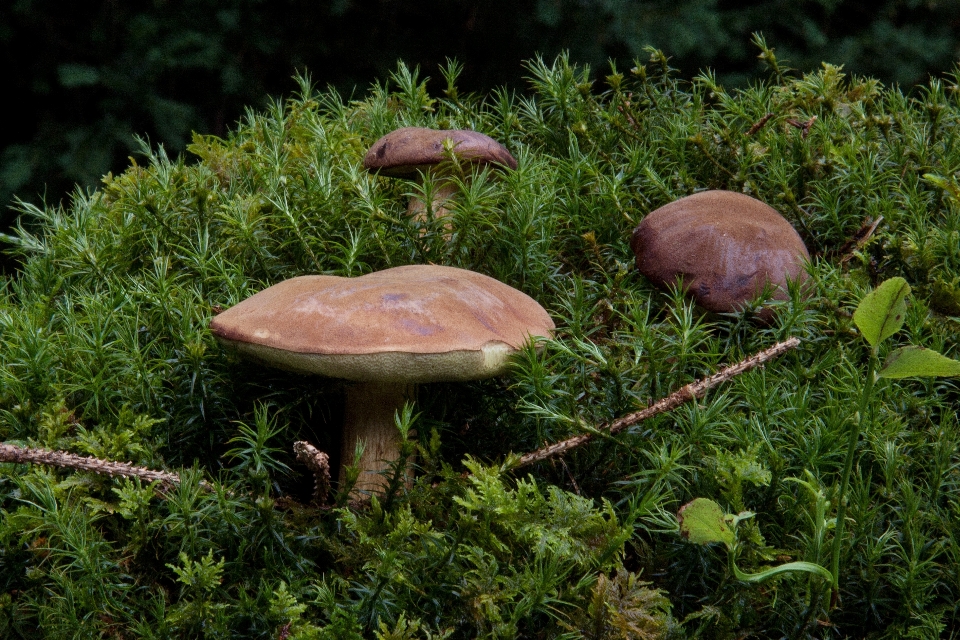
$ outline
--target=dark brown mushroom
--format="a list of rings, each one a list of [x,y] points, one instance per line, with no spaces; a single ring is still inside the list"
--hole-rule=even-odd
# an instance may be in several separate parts
[[[803,242],[790,223],[769,205],[741,193],[716,190],[702,192],[676,200],[648,214],[634,230],[631,243],[639,270],[658,286],[669,286],[681,281],[684,289],[702,307],[710,311],[724,313],[740,310],[770,287],[773,299],[788,299],[787,280],[803,282],[806,278],[805,262],[809,261],[809,254]],[[760,313],[761,320],[768,320],[773,316],[768,308]]]
[[[449,158],[447,149],[451,149],[460,162],[488,165],[501,168],[517,169],[517,162],[505,147],[486,135],[471,130],[436,130],[419,127],[406,127],[394,131],[380,138],[369,150],[363,160],[364,168],[386,176],[406,178],[422,183],[422,177]],[[435,174],[437,182],[431,206],[435,218],[445,217],[448,212],[444,205],[456,190],[456,185],[443,175]],[[412,198],[408,204],[408,214],[418,220],[425,220],[427,204],[417,198]]]

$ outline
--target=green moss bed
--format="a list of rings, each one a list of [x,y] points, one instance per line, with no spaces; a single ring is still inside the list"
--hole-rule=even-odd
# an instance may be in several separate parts
[[[403,65],[359,100],[317,89],[302,77],[300,92],[244,117],[226,139],[196,134],[187,157],[174,158],[146,142],[126,170],[61,206],[19,205],[19,228],[1,240],[20,268],[0,280],[0,442],[124,461],[181,476],[175,487],[43,465],[0,463],[0,638],[938,638],[960,633],[960,467],[957,381],[950,378],[880,381],[865,418],[849,488],[837,600],[821,575],[787,572],[759,584],[738,580],[723,546],[694,544],[680,536],[677,511],[694,498],[710,498],[730,514],[755,513],[739,522],[737,568],[752,573],[796,560],[830,566],[839,479],[870,353],[851,318],[858,301],[882,280],[900,275],[913,287],[904,326],[880,351],[917,343],[957,358],[960,303],[960,89],[953,75],[907,91],[828,66],[807,75],[782,69],[767,49],[768,78],[742,91],[725,91],[707,72],[691,80],[677,78],[659,51],[632,69],[592,72],[564,59],[528,63],[529,92],[458,93],[458,64],[440,69],[429,86],[424,75]],[[418,475],[367,504],[351,504],[346,488],[335,487],[325,504],[314,500],[314,475],[293,453],[293,442],[306,441],[338,458],[344,383],[246,364],[221,348],[207,327],[214,314],[281,280],[303,274],[358,275],[398,265],[427,263],[474,269],[516,287],[541,302],[557,323],[556,339],[519,353],[508,376],[470,383],[424,385],[398,420]],[[812,254],[808,294],[779,303],[773,322],[757,323],[754,312],[706,315],[676,291],[658,291],[634,269],[629,236],[647,212],[705,188],[736,190],[768,202],[795,226]],[[519,161],[514,172],[450,163],[458,185],[449,240],[444,221],[406,217],[407,198],[436,187],[368,174],[361,161],[369,145],[395,127],[474,128],[502,142]],[[800,346],[674,410],[535,465],[516,470],[513,457],[606,423],[791,336]]]

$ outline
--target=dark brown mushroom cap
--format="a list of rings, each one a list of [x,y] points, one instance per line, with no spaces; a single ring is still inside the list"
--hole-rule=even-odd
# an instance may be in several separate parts
[[[682,279],[683,287],[705,309],[717,312],[733,312],[760,294],[768,283],[776,287],[773,298],[787,299],[786,280],[806,280],[804,262],[809,260],[809,254],[802,240],[787,220],[765,203],[740,193],[716,190],[698,193],[670,203],[648,214],[634,230],[631,243],[639,270],[658,286],[669,286]]]
[[[411,265],[384,270],[355,278],[328,276],[301,276],[271,286],[218,315],[211,321],[211,330],[223,342],[244,355],[280,368],[359,381],[418,382],[479,379],[503,372],[509,356],[533,336],[551,337],[554,325],[546,311],[529,296],[488,276],[457,268],[428,265]]]
[[[418,127],[406,127],[394,131],[380,138],[369,150],[363,160],[364,168],[392,177],[413,176],[420,170],[439,163],[444,159],[443,142],[447,139],[452,141],[456,155],[462,160],[474,163],[486,163],[516,169],[518,163],[505,147],[486,135],[471,130],[436,130]]]

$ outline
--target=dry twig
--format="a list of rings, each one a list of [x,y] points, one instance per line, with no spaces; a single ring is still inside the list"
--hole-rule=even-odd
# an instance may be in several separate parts
[[[613,434],[661,413],[668,412],[693,399],[702,397],[708,390],[734,377],[763,364],[789,350],[798,346],[800,341],[795,337],[775,345],[733,365],[726,367],[713,375],[689,384],[644,409],[627,415],[595,430],[600,433]],[[515,467],[523,467],[566,452],[593,440],[595,433],[586,433],[547,446],[522,456]]]
[[[789,119],[785,121],[792,126],[801,130],[801,135],[802,139],[806,139],[810,130],[817,119],[817,115],[813,115],[809,120],[802,122],[795,119]]]
[[[866,219],[858,231],[853,236],[853,237],[837,250],[836,254],[841,256],[840,264],[845,264],[853,257],[855,252],[863,247],[870,239],[878,227],[884,219],[883,216],[878,216],[876,220]]]
[[[772,112],[768,112],[757,122],[751,126],[749,130],[744,135],[748,137],[755,134],[762,128],[766,125],[766,124],[774,115]]]
[[[182,478],[176,473],[157,471],[124,462],[117,462],[90,456],[84,456],[62,451],[19,446],[7,444],[0,444],[0,462],[37,464],[88,471],[111,476],[135,477],[148,482],[158,482],[163,488],[171,488],[180,484]],[[201,481],[200,485],[207,489],[213,488],[208,482]]]

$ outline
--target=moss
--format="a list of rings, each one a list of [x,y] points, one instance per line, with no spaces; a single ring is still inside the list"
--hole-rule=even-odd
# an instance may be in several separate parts
[[[21,226],[8,245],[23,267],[0,284],[0,437],[7,441],[122,457],[183,474],[186,482],[162,496],[132,481],[3,464],[0,479],[0,628],[5,636],[268,637],[629,637],[633,634],[717,637],[816,635],[827,618],[839,634],[874,637],[956,625],[960,558],[957,387],[950,380],[879,385],[873,421],[851,483],[839,609],[825,611],[816,579],[783,578],[760,587],[735,581],[720,550],[690,546],[677,534],[676,509],[697,495],[755,513],[763,544],[739,559],[746,572],[788,558],[825,564],[831,538],[829,519],[866,352],[853,331],[850,312],[870,285],[897,274],[916,292],[903,339],[957,357],[956,325],[943,301],[960,280],[956,253],[959,92],[953,75],[907,93],[829,66],[799,77],[777,69],[769,81],[727,93],[708,73],[687,82],[675,77],[660,52],[601,81],[562,58],[529,62],[530,94],[428,95],[424,79],[405,66],[357,101],[311,88],[244,118],[226,139],[196,135],[188,158],[143,145],[140,160],[62,208],[21,207]],[[397,265],[429,262],[479,270],[526,292],[547,308],[558,324],[558,339],[519,355],[508,378],[458,385],[428,384],[402,419],[414,439],[404,444],[422,470],[412,487],[398,480],[381,500],[364,508],[348,505],[344,491],[332,510],[310,504],[313,480],[291,451],[298,439],[336,453],[341,386],[239,362],[220,348],[207,329],[211,316],[270,284],[308,273],[353,276]],[[704,188],[738,190],[768,202],[793,223],[811,250],[811,298],[784,300],[772,325],[758,325],[746,314],[706,316],[676,292],[656,290],[633,270],[628,238],[647,211]],[[367,146],[397,126],[476,128],[505,144],[520,164],[503,176],[461,165],[449,239],[444,221],[404,216],[412,185],[371,175],[360,168]],[[802,347],[702,399],[514,478],[503,460],[627,413],[723,365],[794,335]],[[744,483],[736,463],[746,457],[766,481]]]

